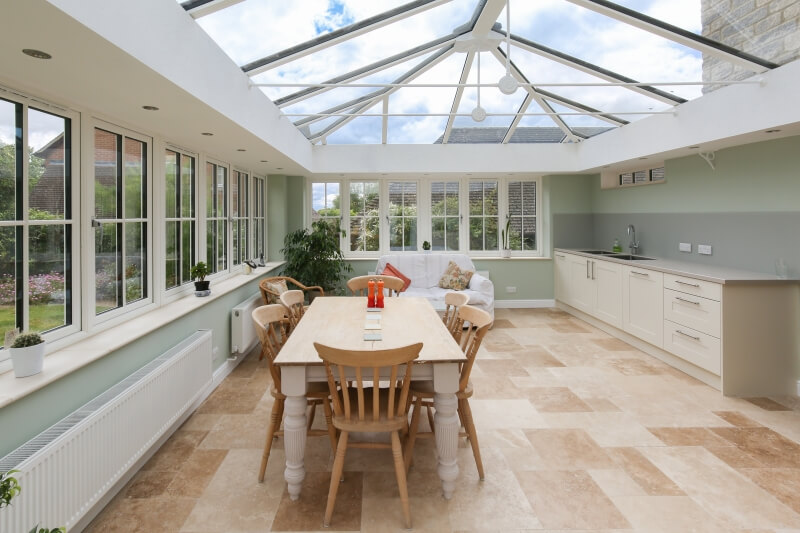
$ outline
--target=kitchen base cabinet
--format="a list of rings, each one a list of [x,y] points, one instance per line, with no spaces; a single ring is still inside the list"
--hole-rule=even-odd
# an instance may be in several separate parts
[[[659,348],[663,347],[663,276],[661,272],[635,267],[625,266],[622,271],[623,289],[623,330]]]

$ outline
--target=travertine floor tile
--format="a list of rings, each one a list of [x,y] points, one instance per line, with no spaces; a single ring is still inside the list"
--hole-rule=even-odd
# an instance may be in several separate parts
[[[614,468],[614,463],[605,452],[585,431],[578,429],[541,429],[528,431],[526,434],[539,455],[549,464],[551,469],[560,470],[577,470]]]

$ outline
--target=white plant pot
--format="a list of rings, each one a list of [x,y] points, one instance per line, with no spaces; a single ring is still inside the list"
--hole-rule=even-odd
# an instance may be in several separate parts
[[[505,258],[509,258],[510,256],[510,249],[502,249],[501,252],[501,257]]]
[[[10,356],[12,360],[15,376],[18,378],[26,377],[40,373],[42,369],[45,351],[45,342],[36,345],[22,348],[10,348]]]

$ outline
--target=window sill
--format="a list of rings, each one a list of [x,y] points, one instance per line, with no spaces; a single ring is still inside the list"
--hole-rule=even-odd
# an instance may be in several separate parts
[[[176,300],[134,318],[120,325],[105,330],[91,336],[76,334],[79,340],[62,349],[58,349],[46,355],[44,367],[41,373],[25,378],[16,378],[11,370],[0,375],[0,408],[12,403],[105,356],[175,320],[283,265],[282,262],[268,262],[265,267],[257,268],[251,275],[239,274],[214,283],[211,296],[197,299],[193,294]]]

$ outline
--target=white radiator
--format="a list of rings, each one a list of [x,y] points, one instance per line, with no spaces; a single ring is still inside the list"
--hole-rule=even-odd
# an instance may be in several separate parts
[[[199,331],[132,374],[0,460],[0,471],[16,469],[22,491],[0,514],[0,532],[27,532],[36,524],[49,527],[66,526],[69,531],[178,420],[203,394],[212,381],[212,335],[210,331]]]
[[[245,354],[254,346],[258,339],[252,320],[252,311],[263,304],[261,293],[259,293],[240,303],[232,309],[231,322],[231,353]]]

